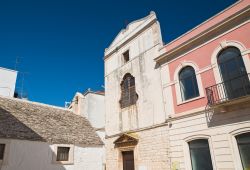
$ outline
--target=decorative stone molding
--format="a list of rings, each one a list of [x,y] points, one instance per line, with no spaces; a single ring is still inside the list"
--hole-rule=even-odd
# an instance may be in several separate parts
[[[233,154],[233,159],[235,162],[235,169],[238,170],[243,170],[243,168],[240,155],[236,139],[236,136],[242,134],[246,133],[250,133],[250,127],[244,127],[246,128],[242,128],[234,130],[229,133],[229,139],[233,153],[232,156]]]
[[[202,82],[201,77],[199,72],[198,74],[199,69],[198,65],[195,63],[191,61],[183,61],[177,68],[174,73],[175,90],[176,91],[177,105],[178,105],[195,100],[199,98],[205,97],[204,96],[204,92],[202,84]],[[187,66],[190,66],[194,68],[197,80],[198,87],[199,93],[200,95],[197,97],[193,98],[189,100],[183,101],[181,96],[181,92],[179,82],[179,72],[185,67]]]
[[[245,50],[241,52],[242,56],[249,54],[250,54],[250,49],[246,49],[248,50]]]
[[[229,40],[231,41],[224,40],[226,41],[222,41],[218,47],[213,51],[211,58],[211,64],[213,67],[214,76],[216,81],[216,84],[220,83],[224,80],[222,80],[220,75],[219,68],[217,61],[218,54],[224,49],[230,47],[235,47],[239,49],[243,58],[244,64],[245,64],[247,72],[250,73],[250,67],[246,67],[249,66],[250,65],[250,61],[249,57],[245,57],[247,56],[250,50],[247,50],[245,46],[240,42],[233,40]]]
[[[193,32],[193,30],[197,29],[202,25],[206,23],[208,21],[206,21],[203,23],[184,34],[171,42],[163,46],[160,50],[164,52],[161,52],[161,55],[155,58],[155,61],[159,62],[162,60],[167,58],[173,54],[179,52],[177,51],[181,51],[183,48],[188,46],[191,49],[192,45],[193,44],[198,41],[208,38],[209,35],[218,33],[220,31],[223,33],[221,34],[201,45],[199,46],[202,46],[213,40],[234,30],[247,23],[249,23],[249,21],[246,21],[240,24],[235,25],[234,21],[240,21],[240,20],[244,21],[245,14],[246,16],[249,11],[248,7],[247,9],[243,9],[237,13],[236,13],[230,17],[228,17],[223,20],[217,24],[212,24],[211,27],[208,28],[194,36],[192,36],[192,39],[188,39],[183,41],[183,43],[180,43],[172,47],[171,47],[173,42],[179,41],[188,34]],[[225,28],[227,28],[227,26],[234,26],[232,25],[236,26],[231,29],[226,31],[221,31]],[[212,18],[208,20],[212,20],[214,18]],[[216,15],[220,15],[220,12],[219,14]],[[240,2],[239,0],[238,4]],[[194,51],[192,50],[190,50],[190,51]]]
[[[185,166],[187,169],[188,170],[192,170],[192,166],[190,156],[190,152],[188,144],[188,142],[199,139],[207,139],[208,141],[210,153],[213,167],[213,169],[216,169],[215,158],[213,151],[212,140],[210,135],[201,134],[199,135],[194,135],[187,137],[183,139],[183,148],[184,154]]]
[[[119,138],[114,141],[115,147],[117,148],[124,147],[128,148],[126,147],[132,147],[136,145],[137,145],[138,141],[138,139],[137,135],[133,134],[124,134],[126,133],[122,134]]]

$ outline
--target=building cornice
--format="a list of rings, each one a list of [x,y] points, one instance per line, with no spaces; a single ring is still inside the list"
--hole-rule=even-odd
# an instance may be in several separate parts
[[[169,50],[167,49],[170,43],[161,48],[160,51],[162,51],[159,56],[155,58],[156,63],[157,62],[161,62],[161,61],[172,57],[177,53],[181,53],[182,51],[186,51],[183,49],[190,47],[189,49],[194,45],[197,43],[202,42],[208,38],[212,36],[217,34],[228,27],[234,27],[240,24],[241,23],[246,21],[246,19],[249,20],[250,14],[250,3],[249,5],[230,16],[219,22],[211,26],[207,29],[203,31],[198,34],[174,47],[173,47]],[[184,35],[180,37],[175,40],[176,41],[180,39],[186,35],[185,33]],[[190,32],[191,31],[187,32],[190,33]]]
[[[107,135],[106,134],[105,139],[112,138],[120,136],[125,133],[132,133],[139,132],[143,131],[157,128],[165,126],[168,126],[168,123],[166,122],[162,122],[164,123],[157,124],[150,126],[142,128],[140,128],[128,131],[124,131],[116,134],[111,135]]]

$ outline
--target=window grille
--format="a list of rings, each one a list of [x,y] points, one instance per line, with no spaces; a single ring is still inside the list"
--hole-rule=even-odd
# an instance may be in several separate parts
[[[68,161],[69,159],[69,153],[70,147],[58,147],[57,150],[57,159],[55,160],[60,161]]]
[[[121,84],[121,92],[120,107],[123,108],[136,104],[136,102],[138,98],[138,96],[136,92],[135,83],[135,78],[130,74],[126,74],[123,79],[122,83]]]

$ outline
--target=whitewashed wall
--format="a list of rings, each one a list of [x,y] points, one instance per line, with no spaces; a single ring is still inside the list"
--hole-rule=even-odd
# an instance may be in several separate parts
[[[3,164],[0,170],[103,170],[103,157],[102,152],[103,148],[93,147],[89,148],[77,146],[74,147],[74,165],[68,165],[56,164],[52,163],[53,149],[54,145],[50,145],[46,143],[42,142],[36,142],[21,140],[6,140],[0,139],[0,142],[7,142],[7,147],[5,156]]]
[[[83,113],[91,123],[91,125],[95,128],[104,128],[105,120],[105,107],[104,96],[102,95],[92,93],[88,93],[85,97],[86,104],[85,106],[86,108],[84,113]]]
[[[70,106],[70,108],[73,112],[82,116],[86,117],[91,124],[96,130],[97,135],[98,135],[104,143],[105,140],[105,128],[104,130],[105,122],[105,108],[104,95],[97,94],[90,92],[88,92],[84,95],[78,92],[78,93],[74,96],[73,101]],[[102,161],[104,165],[106,161],[105,154],[105,148],[103,145],[103,148],[99,151],[102,156]]]
[[[13,97],[14,95],[15,88],[17,75],[17,72],[15,71],[3,68],[0,68],[0,95],[8,97]]]
[[[85,116],[90,122],[93,127],[100,130],[96,130],[97,135],[100,137],[103,142],[104,142],[105,138],[105,133],[104,129],[105,125],[105,108],[104,95],[97,94],[93,93],[90,92],[85,95],[84,98],[80,98],[84,101],[83,102],[80,107],[81,107],[80,110],[81,114]],[[102,155],[102,161],[104,165],[106,161],[105,154],[105,147],[103,146],[102,150],[99,150],[99,154]]]
[[[73,101],[69,108],[74,112],[85,117],[90,121],[91,125],[95,128],[104,128],[105,124],[105,108],[104,95],[93,93],[95,92],[88,92],[85,94],[84,95],[78,92],[77,92],[73,99]]]
[[[105,59],[105,94],[106,124],[105,126],[107,135],[113,135],[122,132],[131,130],[150,126],[164,122],[166,117],[164,109],[163,98],[160,73],[154,60],[154,57],[158,55],[158,51],[162,44],[160,26],[156,19],[155,13],[151,13],[149,16],[143,19],[132,23],[124,30],[120,32],[120,33],[110,47],[106,50],[105,54],[110,56]],[[138,100],[136,105],[122,109],[121,110],[119,102],[121,95],[120,83],[122,82],[123,76],[128,73],[135,77],[136,91],[138,95]],[[122,54],[129,49],[130,61],[124,64]],[[128,37],[132,37],[130,41],[126,43]],[[109,51],[114,49],[118,49],[113,53]],[[116,45],[116,42],[121,45]],[[135,29],[134,34],[133,29]]]

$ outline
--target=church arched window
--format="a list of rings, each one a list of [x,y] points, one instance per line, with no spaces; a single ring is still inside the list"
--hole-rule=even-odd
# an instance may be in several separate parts
[[[138,98],[138,96],[136,92],[135,83],[135,79],[131,74],[127,73],[123,78],[123,79],[121,83],[121,92],[120,107],[123,108],[136,104],[136,102]]]

